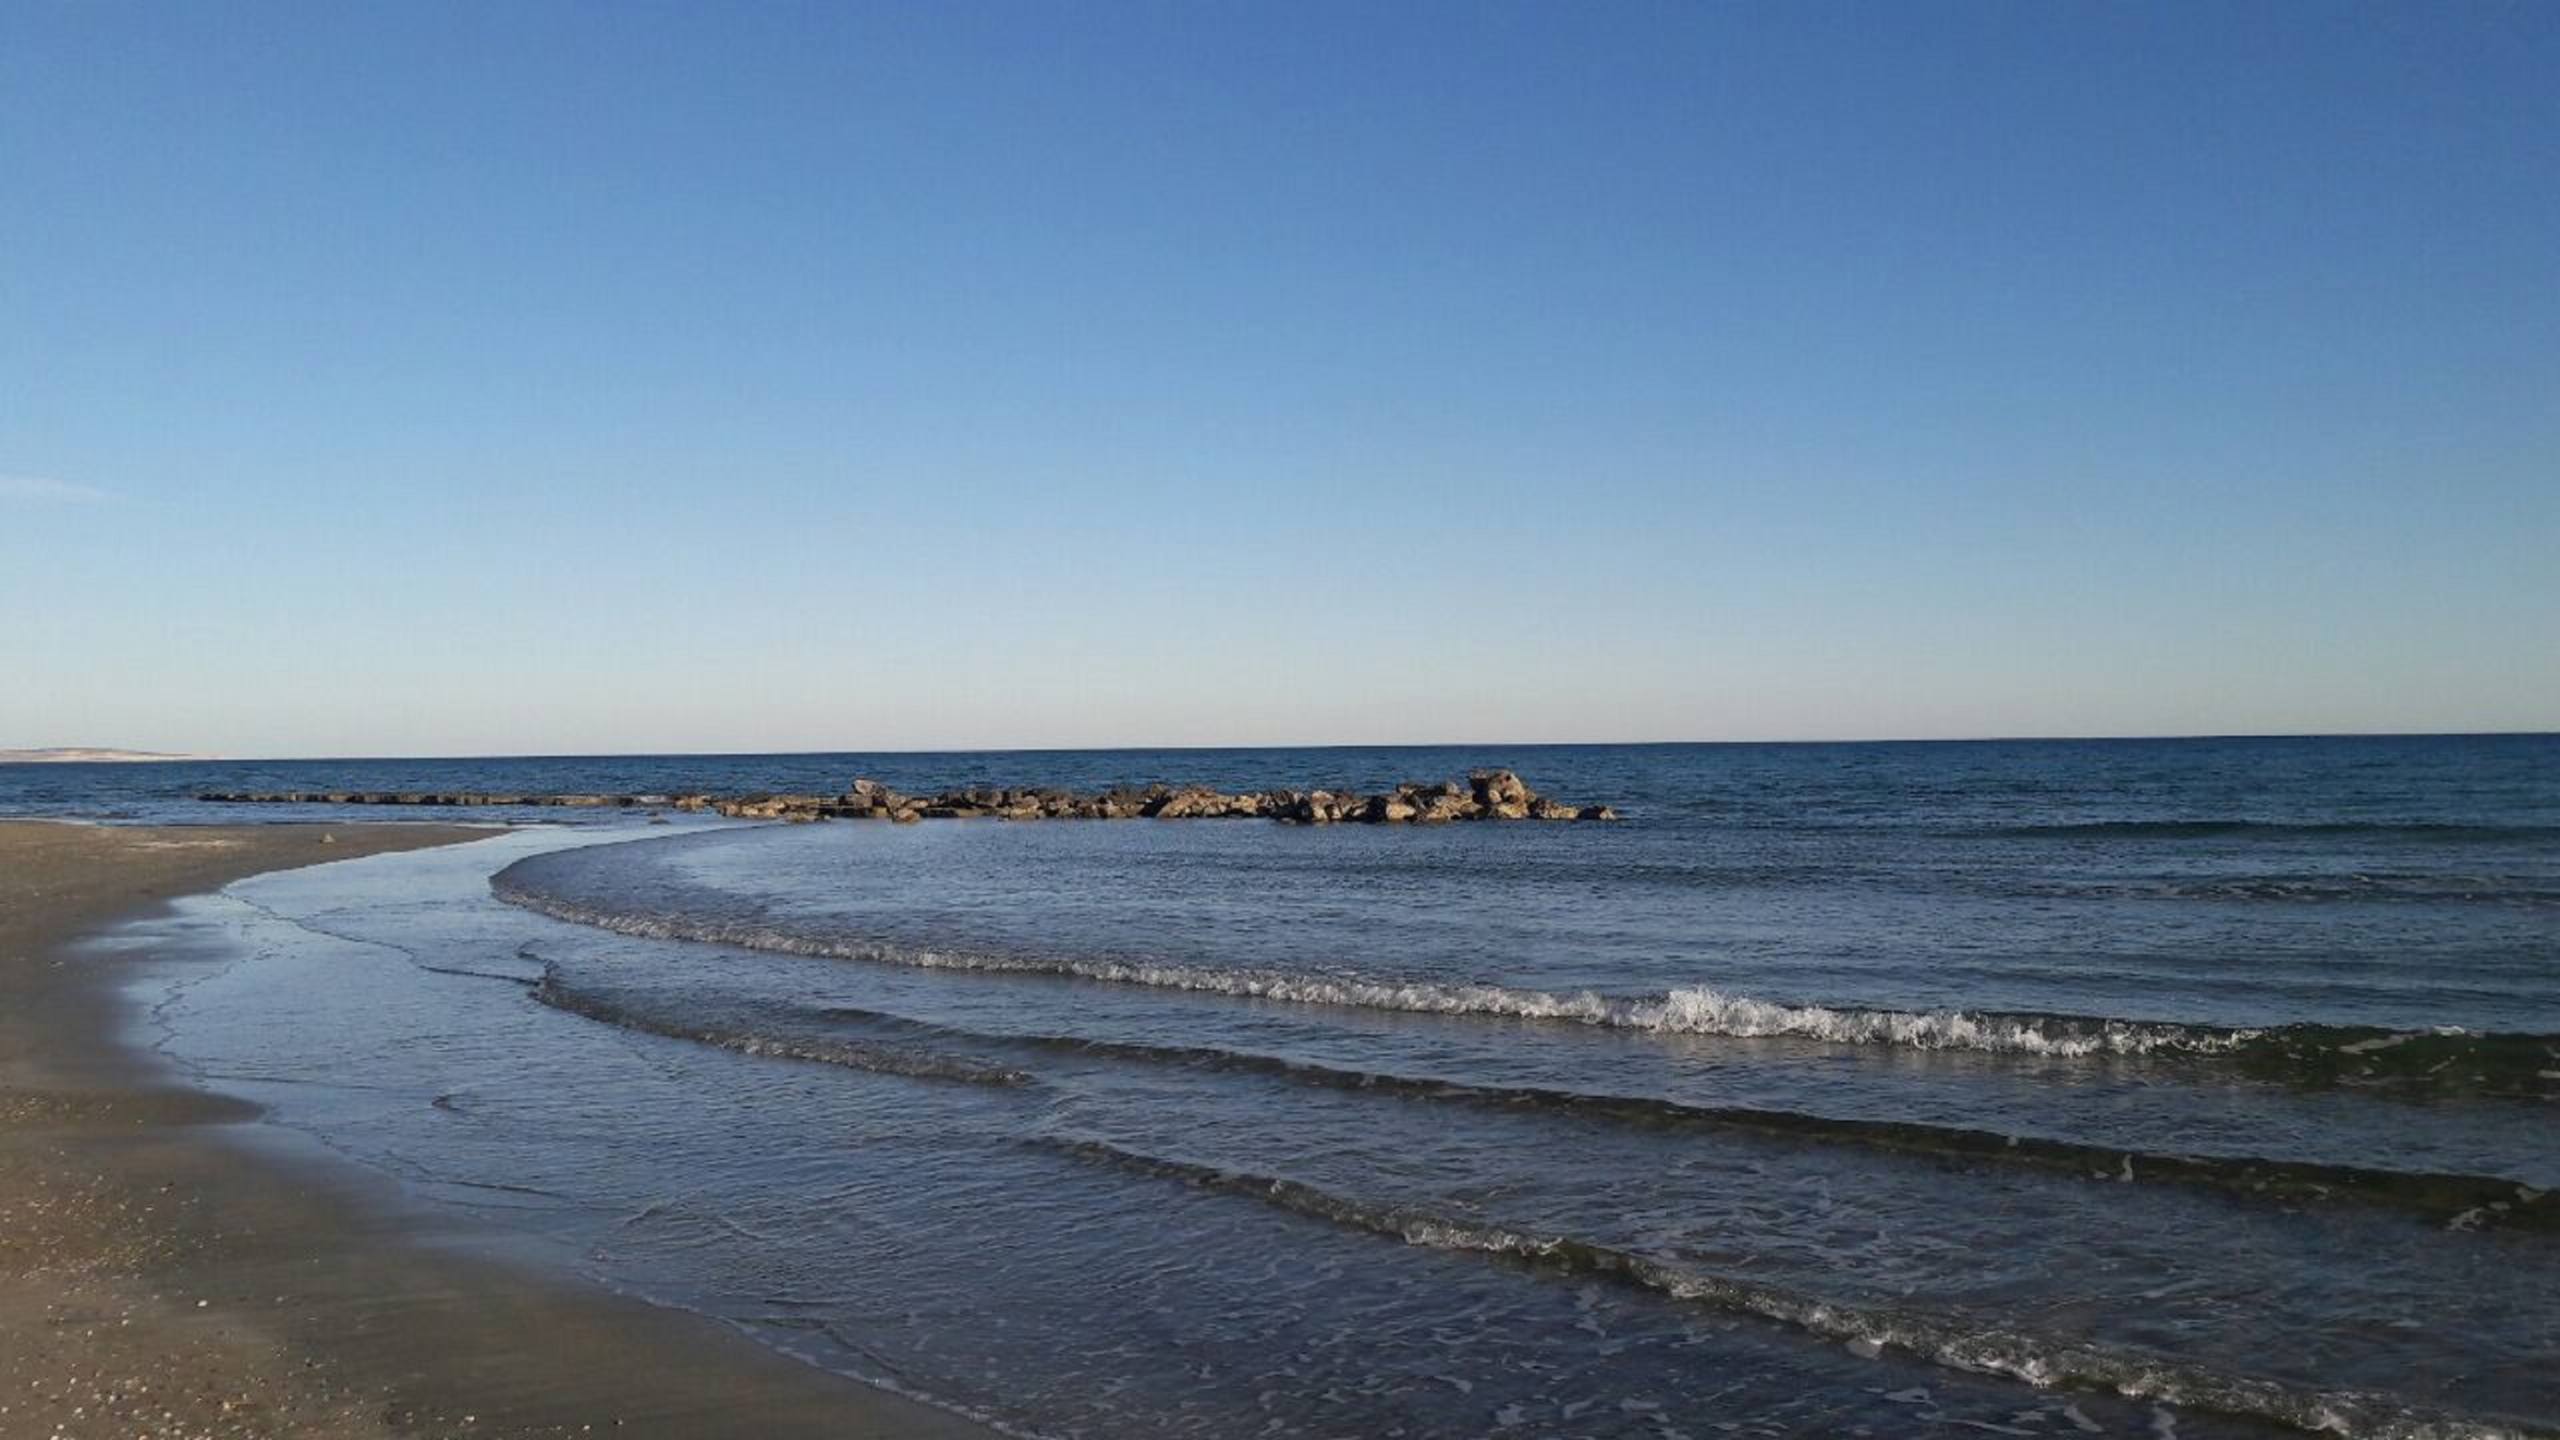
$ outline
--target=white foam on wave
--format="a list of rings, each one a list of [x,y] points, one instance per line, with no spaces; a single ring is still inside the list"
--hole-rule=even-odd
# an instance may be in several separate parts
[[[1591,990],[1559,993],[1484,983],[1450,983],[1206,967],[1159,962],[966,954],[809,935],[762,925],[596,908],[497,882],[499,898],[537,913],[626,935],[720,944],[765,951],[938,969],[1045,975],[1245,998],[1412,1013],[1479,1015],[1664,1033],[1749,1038],[1789,1038],[1820,1042],[2062,1058],[2137,1056],[2160,1052],[2223,1053],[2237,1048],[2263,1033],[2123,1021],[1989,1014],[1954,1010],[1904,1011],[1788,1005],[1694,985],[1651,996],[1607,996]]]

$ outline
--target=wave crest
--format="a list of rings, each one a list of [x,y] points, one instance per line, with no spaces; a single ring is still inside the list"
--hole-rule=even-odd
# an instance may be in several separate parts
[[[766,925],[601,909],[512,885],[503,871],[492,884],[501,899],[543,915],[635,937],[684,940],[772,952],[943,969],[1029,974],[1352,1008],[1580,1023],[1600,1027],[1740,1038],[1777,1038],[2071,1058],[2102,1055],[2145,1055],[2163,1051],[2227,1053],[2261,1034],[2255,1030],[1949,1010],[1915,1012],[1789,1005],[1692,985],[1654,996],[1606,996],[1594,991],[1558,993],[1483,983],[1453,983],[1205,967],[1162,962],[975,954],[895,947],[860,939],[804,934]]]
[[[514,874],[521,861],[490,881],[499,899],[553,918],[636,937],[693,941],[761,951],[935,969],[1032,975],[1345,1008],[1575,1024],[1662,1034],[1807,1042],[2062,1060],[2177,1058],[2228,1061],[2262,1078],[2315,1086],[2376,1085],[2530,1098],[2560,1096],[2560,1037],[2305,1024],[2270,1027],[2230,1027],[2083,1016],[1942,1009],[1915,1011],[1789,1004],[1692,985],[1645,997],[1553,992],[1494,984],[1402,980],[1343,974],[1217,968],[1169,962],[973,953],[894,946],[855,937],[806,933],[766,924],[591,906],[533,889]]]

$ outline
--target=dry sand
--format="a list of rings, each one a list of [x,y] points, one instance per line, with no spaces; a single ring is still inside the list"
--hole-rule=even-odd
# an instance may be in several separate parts
[[[248,1106],[160,1083],[111,1043],[114,958],[65,954],[66,942],[174,896],[209,891],[246,874],[470,839],[486,831],[411,825],[113,828],[0,821],[0,1440],[307,1435],[983,1436],[987,1433],[935,1410],[791,1362],[705,1320],[420,1245],[418,1211],[368,1198],[360,1175],[252,1158],[215,1128],[255,1117]]]

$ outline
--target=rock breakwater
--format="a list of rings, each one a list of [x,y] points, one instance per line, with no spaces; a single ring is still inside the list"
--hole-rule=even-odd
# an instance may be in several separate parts
[[[566,794],[381,791],[201,792],[199,801],[235,804],[309,804],[467,808],[513,807],[670,809],[757,820],[869,819],[903,823],[932,819],[1266,819],[1290,823],[1430,824],[1475,821],[1611,821],[1619,818],[1611,806],[1570,804],[1538,793],[1507,768],[1475,771],[1466,781],[1410,782],[1376,795],[1314,788],[1225,792],[1202,786],[1149,785],[1086,793],[1051,787],[972,787],[926,796],[905,795],[873,779],[857,779],[840,795],[782,793]]]

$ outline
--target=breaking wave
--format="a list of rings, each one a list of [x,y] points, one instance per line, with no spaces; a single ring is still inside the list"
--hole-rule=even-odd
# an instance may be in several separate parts
[[[768,925],[594,908],[511,885],[503,871],[493,883],[501,899],[551,917],[636,937],[694,941],[764,951],[939,969],[1031,974],[1330,1006],[1578,1023],[1601,1027],[1742,1038],[1782,1038],[2070,1058],[2180,1051],[2213,1055],[2235,1051],[2262,1033],[2256,1030],[1954,1010],[1919,1012],[1789,1005],[1693,986],[1654,996],[1607,996],[1594,991],[1558,993],[1483,983],[1453,984],[1326,974],[1214,968],[1163,962],[980,954],[890,946],[856,938],[802,933]]]
[[[536,913],[621,934],[930,969],[1035,975],[1314,1005],[1572,1024],[1665,1034],[1767,1039],[2067,1060],[2160,1058],[2219,1060],[2262,1078],[2312,1086],[2389,1085],[2431,1091],[2542,1098],[2560,1096],[2560,1037],[2305,1024],[2270,1027],[2230,1027],[2053,1014],[1954,1010],[1913,1011],[1789,1004],[1695,986],[1636,996],[1552,992],[1493,984],[1413,981],[1345,974],[1219,968],[1153,961],[973,953],[895,946],[837,934],[814,934],[767,924],[590,906],[529,888],[514,875],[521,862],[490,882],[499,898]]]
[[[1341,1068],[1278,1056],[1209,1046],[1165,1045],[1064,1035],[984,1032],[855,1007],[827,1006],[809,1012],[810,1020],[853,1020],[960,1045],[988,1045],[1216,1072],[1270,1076],[1310,1086],[1509,1111],[1541,1111],[1642,1128],[1736,1131],[1870,1148],[1933,1158],[2020,1166],[2107,1181],[2190,1184],[2283,1203],[2341,1200],[2410,1209],[2459,1229],[2505,1228],[2560,1229],[2560,1191],[2540,1189],[2504,1177],[2417,1172],[2258,1157],[2162,1153],[1928,1123],[1837,1117],[1757,1107],[1703,1105],[1666,1099],[1519,1085],[1485,1085],[1458,1080]]]
[[[1130,1173],[1254,1199],[1289,1212],[1422,1248],[1485,1255],[1569,1275],[1616,1282],[1692,1304],[1772,1321],[1873,1352],[1891,1348],[1952,1369],[2008,1376],[2038,1387],[2077,1387],[2272,1421],[2308,1431],[2379,1440],[2482,1440],[2550,1433],[2501,1422],[2430,1413],[2379,1393],[2315,1390],[2264,1379],[2212,1372],[2128,1348],[2030,1335],[1960,1317],[1850,1304],[1670,1263],[1617,1247],[1352,1199],[1294,1180],[1139,1153],[1089,1138],[1047,1138],[1025,1143]]]
[[[1932,1123],[1840,1117],[1758,1107],[1704,1105],[1668,1099],[1349,1069],[1250,1051],[1049,1034],[980,1031],[851,1006],[769,1007],[755,1028],[654,1015],[631,1000],[572,987],[548,966],[536,997],[563,1010],[658,1035],[712,1044],[749,1054],[818,1061],[935,1079],[988,1079],[995,1083],[1037,1083],[1032,1075],[954,1051],[974,1047],[1092,1058],[1213,1073],[1265,1076],[1312,1087],[1512,1112],[1541,1112],[1637,1128],[1741,1133],[1859,1147],[1932,1159],[2014,1166],[2111,1183],[2165,1183],[2214,1189],[2242,1197],[2288,1204],[2343,1202],[2386,1206],[2416,1213],[2454,1229],[2560,1229],[2560,1190],[2537,1188],[2507,1177],[2407,1171],[2262,1157],[2154,1152]],[[928,1052],[854,1044],[810,1032],[848,1021],[920,1038],[939,1048]]]

